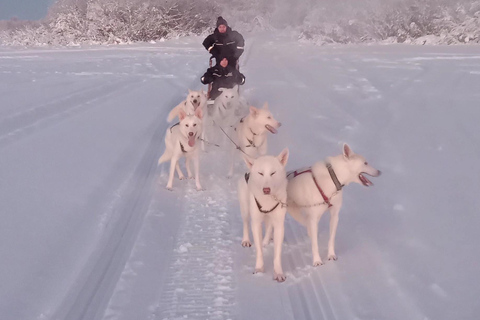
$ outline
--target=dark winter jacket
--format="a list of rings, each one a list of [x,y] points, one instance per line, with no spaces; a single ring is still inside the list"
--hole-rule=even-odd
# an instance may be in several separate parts
[[[214,99],[220,95],[219,88],[232,88],[236,85],[243,85],[245,82],[245,76],[242,74],[234,67],[229,65],[224,68],[218,64],[215,66],[207,69],[206,73],[202,76],[201,81],[203,84],[207,84],[212,83],[212,89],[210,95],[210,99]]]
[[[218,31],[218,28],[215,29],[213,34],[209,35],[203,42],[203,46],[214,56],[217,63],[219,56],[225,56],[229,61],[229,65],[235,66],[238,59],[244,51],[244,39],[242,35],[236,31],[233,30],[229,27],[227,27],[227,31],[223,34]]]

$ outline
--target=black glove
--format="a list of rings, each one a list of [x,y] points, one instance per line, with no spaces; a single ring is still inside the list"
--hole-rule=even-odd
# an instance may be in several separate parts
[[[213,82],[213,76],[211,75],[208,72],[206,73],[202,76],[201,81],[204,84],[208,84],[212,82]]]

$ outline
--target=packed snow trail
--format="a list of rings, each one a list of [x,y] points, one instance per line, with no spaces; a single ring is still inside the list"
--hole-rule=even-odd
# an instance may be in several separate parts
[[[480,256],[477,234],[480,181],[478,109],[480,78],[480,57],[476,47],[354,46],[316,47],[270,33],[247,36],[250,47],[240,65],[247,82],[241,90],[251,105],[260,106],[267,100],[275,117],[283,123],[277,135],[269,136],[269,153],[276,154],[286,146],[291,150],[287,169],[301,168],[340,152],[345,141],[383,173],[371,188],[355,185],[346,187],[336,243],[338,262],[325,261],[329,215],[320,222],[320,253],[326,265],[312,268],[310,242],[305,230],[287,216],[282,264],[288,280],[280,285],[272,280],[272,245],[266,248],[264,274],[252,275],[255,253],[253,248],[241,248],[242,225],[236,197],[236,181],[246,169],[239,160],[234,179],[226,179],[226,151],[212,147],[200,157],[203,192],[194,191],[194,181],[174,181],[174,192],[165,191],[167,166],[155,165],[163,149],[163,134],[169,125],[164,121],[169,110],[184,97],[188,88],[200,89],[198,78],[207,67],[208,57],[196,37],[156,44],[62,49],[0,49],[0,197],[2,222],[0,226],[0,313],[3,319],[86,319],[90,320],[173,319],[475,319],[480,312],[477,302],[480,286],[477,275]]]

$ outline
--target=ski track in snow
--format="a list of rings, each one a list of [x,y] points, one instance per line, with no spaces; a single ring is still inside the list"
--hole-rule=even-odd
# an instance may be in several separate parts
[[[185,317],[197,319],[227,319],[232,318],[235,304],[235,280],[233,262],[231,217],[232,213],[228,210],[231,194],[225,183],[211,183],[215,181],[221,181],[221,177],[210,174],[208,184],[210,189],[199,193],[191,182],[188,187],[185,196],[179,200],[184,202],[185,210],[184,221],[178,235],[171,266],[168,271],[168,279],[163,288],[163,296],[159,314],[155,319],[184,319]]]

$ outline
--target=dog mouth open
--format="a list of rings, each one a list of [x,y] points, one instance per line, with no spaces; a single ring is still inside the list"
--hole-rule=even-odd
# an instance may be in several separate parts
[[[277,130],[272,126],[268,124],[264,126],[267,127],[265,128],[273,134],[276,134],[277,132]]]
[[[190,147],[194,147],[196,139],[196,134],[193,134],[191,131],[188,136],[188,144]]]
[[[359,176],[358,176],[363,185],[367,187],[372,186],[373,186],[373,183],[367,178],[364,176],[368,173],[362,172],[364,173],[359,174]]]
[[[271,189],[269,188],[263,188],[263,193],[266,195],[270,195],[271,191]]]
[[[192,104],[193,105],[195,110],[200,106],[200,101],[198,100],[194,100]]]

